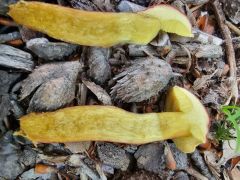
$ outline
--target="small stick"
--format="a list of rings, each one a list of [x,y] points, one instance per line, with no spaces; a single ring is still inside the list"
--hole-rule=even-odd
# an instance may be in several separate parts
[[[240,29],[236,26],[230,22],[229,21],[225,21],[226,25],[239,36],[240,36]]]
[[[222,8],[220,5],[219,0],[214,0],[216,1],[211,2],[218,24],[220,28],[221,33],[225,41],[226,53],[227,60],[230,68],[230,74],[229,78],[231,83],[231,94],[229,98],[226,103],[228,105],[231,99],[231,98],[235,98],[235,103],[236,103],[238,96],[238,90],[236,78],[236,68],[237,70],[236,63],[235,54],[233,46],[231,37],[231,33],[228,27],[224,22],[225,22],[225,19]]]
[[[189,9],[193,12],[197,10],[203,6],[204,5],[206,5],[204,4],[206,3],[195,6],[192,8]]]

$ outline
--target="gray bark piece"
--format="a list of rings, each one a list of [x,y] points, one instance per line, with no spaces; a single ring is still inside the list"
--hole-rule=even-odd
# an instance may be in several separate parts
[[[208,44],[205,45],[196,43],[186,43],[188,44],[184,44],[183,47],[181,47],[177,45],[173,45],[173,49],[175,50],[177,58],[179,56],[188,56],[188,52],[185,50],[187,49],[189,50],[191,54],[196,56],[198,58],[218,58],[223,56],[223,51],[222,47],[218,45]],[[185,47],[186,49],[182,48]]]
[[[3,15],[7,15],[7,13],[9,9],[10,8],[8,8],[10,4],[16,3],[18,0],[0,0],[0,14]]]
[[[16,177],[24,171],[24,166],[21,165],[18,160],[21,156],[20,146],[14,142],[14,140],[11,133],[9,132],[8,131],[0,140],[0,162],[1,166],[0,171],[0,178],[9,179],[16,179]]]
[[[171,150],[173,154],[174,158],[176,162],[176,170],[184,170],[188,168],[189,166],[188,167],[188,162],[187,155],[179,150],[180,149],[177,149],[175,144],[171,143],[172,144],[169,144]]]
[[[121,12],[135,12],[142,11],[146,9],[146,7],[141,6],[137,4],[124,0],[123,0],[117,5],[117,9]]]
[[[27,79],[25,79],[22,83],[22,88],[20,96],[22,100],[23,99],[25,98],[29,95],[39,86],[44,83],[50,81],[50,80],[65,76],[71,78],[72,80],[74,73],[75,75],[77,70],[81,71],[83,66],[82,64],[81,64],[77,61],[73,61],[69,62],[53,63],[45,64],[37,68],[29,75]]]
[[[32,71],[33,67],[34,67],[34,63],[33,63],[31,54],[28,53],[13,47],[6,45],[0,44],[0,66],[1,66],[18,69],[25,71]]]
[[[223,51],[221,46],[213,45],[203,45],[205,46],[201,46],[197,49],[197,53],[196,51],[195,56],[198,58],[218,58],[222,56],[223,56]]]
[[[16,81],[16,79],[20,77],[20,74],[13,73],[9,73],[5,71],[1,70],[0,71],[0,107],[1,111],[0,116],[0,131],[3,132],[5,131],[5,127],[3,126],[3,122],[4,118],[10,114],[10,112],[9,112],[12,108],[11,101],[10,103],[10,98],[8,93],[11,85]]]
[[[49,42],[48,39],[44,38],[36,38],[30,40],[26,43],[26,47],[36,54],[37,56],[46,60],[55,60],[53,59],[59,60],[63,60],[64,57],[67,56],[71,55],[76,49],[77,47],[77,45],[70,44],[61,42]]]
[[[223,9],[225,13],[233,23],[237,24],[240,23],[240,1],[238,0],[221,0],[221,1],[223,4]]]
[[[141,58],[136,60],[135,60],[131,66],[127,68],[121,73],[114,77],[117,82],[115,86],[112,89],[111,94],[115,99],[120,100],[127,102],[140,102],[148,99],[153,96],[158,94],[168,83],[173,76],[172,68],[169,64],[162,60],[157,58]]]
[[[29,104],[28,112],[37,111],[50,111],[55,110],[69,103],[74,99],[75,95],[75,82],[71,81],[65,77],[60,77],[56,79],[52,79],[52,80],[41,85],[34,94]]]
[[[75,82],[78,74],[82,69],[82,65],[77,61],[71,61],[73,62],[54,63],[46,64],[41,66],[33,71],[33,73],[29,75],[27,79],[22,82],[22,86],[21,99],[23,99],[29,95],[37,88],[38,88],[34,94],[31,100],[29,105],[28,112],[35,111],[47,111],[54,110],[65,105],[69,103],[74,99],[75,95]]]
[[[215,180],[215,178],[210,171],[202,156],[201,155],[198,150],[195,150],[191,155],[191,160],[192,158],[194,165],[200,170],[200,174],[201,173],[205,176],[210,180]]]
[[[23,164],[24,166],[29,167],[29,166],[32,167],[35,165],[37,154],[32,148],[27,148],[29,149],[24,149],[24,150],[21,155],[19,159],[19,163]]]
[[[70,3],[73,8],[79,9],[83,10],[92,11],[98,10],[98,7],[92,2],[88,0],[70,0]]]
[[[224,41],[222,40],[224,39],[219,38],[219,37],[208,34],[202,31],[195,28],[193,28],[193,32],[194,36],[193,41],[198,42],[205,44],[211,44],[218,45],[222,45]]]
[[[164,153],[164,145],[161,143],[151,143],[153,144],[148,144],[140,146],[136,153],[134,155],[137,160],[137,165],[140,169],[144,169],[151,172],[157,173],[161,173],[164,168],[165,170],[166,165]]]
[[[4,34],[0,34],[0,43],[4,43],[12,40],[21,39],[21,34],[18,32],[10,32],[12,33]]]
[[[221,45],[224,43],[224,40],[216,36],[208,34],[198,29],[194,28],[193,29],[194,38],[180,36],[175,34],[170,34],[170,40],[176,42],[178,42],[184,44],[188,42],[197,42],[202,44],[206,44]]]
[[[123,149],[113,144],[107,143],[101,143],[103,144],[98,144],[97,147],[98,156],[103,163],[107,165],[111,166],[117,169],[121,169],[122,171],[126,171],[130,163],[130,158],[125,152]]]
[[[180,11],[184,14],[185,14],[185,5],[182,0],[176,0],[172,2],[171,5],[172,6],[179,10]]]
[[[94,170],[90,168],[87,164],[85,164],[81,158],[81,155],[77,154],[74,154],[70,156],[68,162],[67,160],[67,164],[71,166],[78,167],[77,172],[76,172],[78,175],[83,173],[84,174],[85,174],[93,180],[100,180],[99,176],[96,174]]]
[[[20,74],[18,73],[9,73],[6,71],[0,70],[0,94],[5,94],[9,92],[9,89],[12,84],[20,77]]]
[[[6,131],[6,129],[4,125],[4,121],[3,123],[5,117],[6,117],[10,114],[11,106],[10,98],[8,94],[1,95],[0,93],[0,107],[1,111],[0,116],[0,134]]]
[[[34,180],[32,179],[41,180],[52,180],[59,179],[56,177],[58,176],[53,173],[40,174],[36,173],[35,174],[35,169],[33,168],[31,169],[26,171],[22,174],[21,175],[19,179],[24,180]]]
[[[109,52],[110,50],[106,48],[102,48],[90,47],[88,53],[88,62],[89,68],[88,75],[98,84],[102,84],[104,83],[110,78],[111,74],[111,69],[108,61],[109,57]]]
[[[129,56],[134,57],[144,57],[148,56],[148,54],[154,55],[155,56],[160,55],[157,52],[152,46],[148,45],[128,45],[128,50]]]
[[[18,162],[19,155],[17,154],[11,154],[7,156],[0,156],[1,167],[0,170],[0,177],[2,177],[8,179],[14,179],[20,174],[24,171],[24,167],[21,166]]]
[[[173,178],[175,180],[189,180],[188,174],[186,172],[180,171],[176,173]]]
[[[23,42],[27,42],[32,39],[39,37],[41,37],[44,35],[42,34],[41,33],[28,28],[24,26],[19,26],[19,31],[21,35]]]
[[[101,86],[97,85],[93,82],[85,80],[82,80],[82,81],[87,87],[89,89],[95,94],[99,101],[100,101],[105,105],[112,105],[111,98],[109,95]]]
[[[209,0],[183,0],[188,4],[195,5],[199,5],[207,3]]]

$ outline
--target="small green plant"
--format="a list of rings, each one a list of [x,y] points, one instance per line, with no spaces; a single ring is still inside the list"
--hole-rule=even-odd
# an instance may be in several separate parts
[[[236,151],[240,152],[240,107],[236,106],[222,106],[221,110],[226,116],[226,121],[223,121],[217,125],[217,128],[215,133],[215,137],[219,140],[229,140],[237,138],[236,139],[237,144],[236,149]],[[232,131],[233,129],[236,133],[236,138],[232,133]]]

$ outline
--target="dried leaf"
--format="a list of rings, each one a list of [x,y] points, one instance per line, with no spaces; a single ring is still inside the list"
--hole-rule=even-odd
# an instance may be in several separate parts
[[[239,167],[240,165],[237,165],[236,164],[235,168],[234,168],[231,170],[230,170],[229,174],[232,180],[239,180],[240,174],[240,173]]]
[[[57,169],[51,166],[42,164],[36,164],[35,166],[35,170],[34,170],[36,174],[44,174],[53,173],[57,171]]]
[[[219,159],[217,155],[217,152],[211,151],[204,151],[204,157],[205,161],[208,166],[209,169],[214,176],[215,178],[220,180],[221,174],[220,176],[221,171],[220,167],[217,163],[217,162]]]
[[[223,152],[223,154],[221,158],[218,163],[219,167],[221,165],[225,165],[225,163],[229,160],[238,156],[240,156],[240,153],[238,152],[236,152],[236,148],[237,144],[236,140],[230,140],[228,141],[224,141],[223,144],[223,148],[222,146]]]

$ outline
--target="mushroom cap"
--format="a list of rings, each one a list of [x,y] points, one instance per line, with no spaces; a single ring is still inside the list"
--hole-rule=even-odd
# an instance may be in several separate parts
[[[209,119],[208,114],[206,110],[198,98],[191,93],[185,89],[177,86],[171,88],[167,96],[165,108],[167,112],[183,112],[187,115],[183,117],[189,121],[190,126],[189,127],[189,132],[190,132],[189,136],[181,137],[173,139],[174,142],[179,149],[184,152],[187,153],[193,152],[198,145],[204,143],[205,143],[208,130]],[[181,119],[178,120],[181,121]]]

